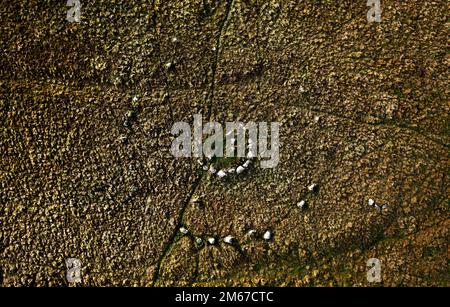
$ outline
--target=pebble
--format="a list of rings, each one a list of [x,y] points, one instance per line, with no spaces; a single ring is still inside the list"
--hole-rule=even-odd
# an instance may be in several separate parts
[[[313,183],[314,184],[309,185],[308,188],[309,191],[314,191],[316,189],[317,185]]]
[[[215,238],[211,237],[209,238],[207,239],[209,240],[207,240],[209,244],[213,245],[213,243],[214,245],[216,241]]]
[[[228,244],[232,244],[234,241],[234,237],[230,235],[229,235],[224,238],[224,242]]]
[[[184,227],[180,227],[180,229],[179,229],[181,233],[186,235],[187,233],[188,235],[189,230],[188,229]]]
[[[263,236],[264,239],[266,240],[270,240],[272,236],[272,232],[269,230],[265,232]]]
[[[238,174],[242,173],[245,169],[244,167],[240,166],[238,168],[237,166],[236,173]]]
[[[296,205],[300,208],[305,208],[306,206],[306,202],[303,200],[302,200]]]
[[[222,178],[226,176],[226,173],[222,170],[221,170],[217,172],[217,176],[221,178]]]

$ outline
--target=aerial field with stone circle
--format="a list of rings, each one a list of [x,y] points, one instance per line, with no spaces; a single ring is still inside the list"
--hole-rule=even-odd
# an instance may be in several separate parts
[[[381,20],[369,22],[367,0],[220,0],[81,1],[80,16],[69,22],[67,1],[1,1],[0,15],[0,286],[445,286],[449,286],[449,131],[449,5],[447,1],[381,0]],[[172,126],[177,122],[193,123],[195,114],[201,114],[203,122],[279,122],[279,162],[274,168],[260,168],[260,159],[216,159],[176,158],[171,154]],[[74,284],[67,281],[68,259],[79,259],[81,281]],[[368,282],[368,259],[378,259],[381,264],[381,282]]]

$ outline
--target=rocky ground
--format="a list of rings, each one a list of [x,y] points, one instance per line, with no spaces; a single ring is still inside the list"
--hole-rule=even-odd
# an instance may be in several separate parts
[[[180,285],[371,286],[449,286],[449,193],[448,8],[447,1],[382,0],[382,23],[368,23],[366,1],[288,0],[247,0],[125,1],[81,1],[81,23],[66,21],[66,1],[3,1],[0,5],[1,50],[0,65],[0,227],[0,283],[4,286],[66,286],[66,258],[81,259],[82,285],[97,286],[125,285],[150,286]],[[174,122],[191,121],[195,113],[202,113],[205,120],[280,122],[280,164],[274,169],[262,169],[255,163],[242,175],[221,179],[204,172],[194,159],[174,159],[169,151],[173,136],[169,133]],[[377,258],[381,260],[382,283],[367,283],[367,259]],[[369,199],[388,207],[381,211],[367,204]],[[228,235],[235,237],[233,245],[222,241]],[[273,232],[269,241],[262,238],[266,230]],[[299,201],[306,200],[308,208],[298,208]],[[186,236],[179,232],[181,225],[190,231]],[[314,192],[307,189],[311,182],[318,185]],[[216,244],[205,242],[214,236]],[[246,234],[253,228],[256,236]]]

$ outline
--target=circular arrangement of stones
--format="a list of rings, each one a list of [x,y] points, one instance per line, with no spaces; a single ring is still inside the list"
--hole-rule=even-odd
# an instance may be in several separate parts
[[[204,240],[202,237],[198,236],[191,235],[191,232],[184,226],[182,226],[178,229],[182,236],[192,236],[192,237],[194,241],[198,246],[203,245],[203,244],[205,240],[207,244],[212,245],[214,245],[221,241],[225,243],[230,245],[234,245],[238,243],[235,237],[231,235],[228,235],[222,238],[221,240],[217,240],[216,238],[217,237],[209,236]],[[267,230],[262,234],[262,238],[266,241],[270,241],[271,240],[273,236],[273,232],[271,230]],[[247,232],[247,236],[252,239],[256,239],[257,237],[257,231],[253,229],[252,229]]]
[[[226,177],[230,175],[239,175],[243,173],[248,170],[253,160],[256,158],[254,154],[253,156],[250,151],[250,145],[252,145],[252,141],[253,140],[249,139],[249,143],[247,147],[248,152],[245,158],[236,158],[239,162],[237,165],[219,169],[215,166],[213,162],[212,162],[215,157],[207,157],[204,159],[197,159],[198,164],[202,167],[203,171],[208,172],[213,175],[215,175],[220,178]],[[233,146],[237,144],[235,138],[231,139]],[[228,132],[226,136],[230,136],[228,135],[232,132]]]
[[[220,178],[223,178],[230,175],[237,175],[241,174],[247,170],[248,170],[254,158],[247,158],[244,163],[229,167],[230,168],[217,169],[215,165],[212,163],[207,162],[200,159],[197,160],[197,161],[204,171],[216,176]],[[207,159],[210,160],[212,159]]]

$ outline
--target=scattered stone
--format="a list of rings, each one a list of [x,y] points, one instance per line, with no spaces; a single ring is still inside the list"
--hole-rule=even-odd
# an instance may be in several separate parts
[[[308,186],[308,190],[311,191],[315,191],[317,189],[317,185],[313,183],[312,184]]]
[[[270,240],[272,237],[272,232],[269,230],[265,232],[263,236],[264,239],[266,240]]]
[[[370,206],[374,206],[375,202],[373,199],[369,199],[368,201],[368,205]]]
[[[297,205],[298,207],[302,209],[306,208],[306,201],[305,200],[301,200]]]
[[[172,43],[177,43],[178,41],[177,37],[173,37],[171,40]]]
[[[165,64],[166,69],[169,70],[173,68],[173,64],[170,62],[169,62]]]
[[[234,237],[230,235],[229,235],[224,238],[224,242],[228,244],[233,244],[234,240]]]
[[[248,168],[249,164],[250,166],[251,161],[249,160],[248,160],[242,165],[244,168]]]
[[[197,237],[195,240],[196,243],[200,245],[201,243],[202,245],[203,240],[201,239],[203,238]]]
[[[242,173],[245,169],[244,167],[240,166],[238,166],[236,170],[237,175],[238,174]]]
[[[302,93],[306,92],[305,91],[304,87],[302,86],[300,86],[299,91]]]
[[[226,176],[226,173],[222,170],[221,170],[217,172],[217,176],[221,178],[222,178]]]
[[[211,237],[209,238],[207,239],[209,240],[207,240],[210,245],[214,245],[216,241],[215,238]]]
[[[320,116],[317,116],[317,114],[314,118],[314,122],[317,123],[320,121]]]
[[[189,233],[189,230],[186,228],[182,226],[183,227],[180,227],[179,231],[183,234],[185,235]]]

